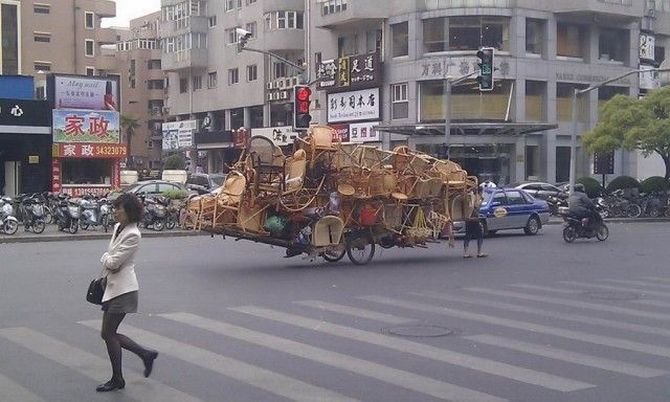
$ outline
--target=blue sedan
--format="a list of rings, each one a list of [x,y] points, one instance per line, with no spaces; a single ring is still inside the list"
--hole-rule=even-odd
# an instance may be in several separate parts
[[[548,222],[550,214],[548,204],[542,200],[536,199],[525,191],[520,189],[492,188],[485,188],[483,194],[483,200],[480,209],[480,214],[485,234],[493,234],[500,230],[517,229],[523,229],[526,234],[531,235],[537,234],[543,225]],[[454,228],[457,233],[464,230],[463,222],[455,222]]]

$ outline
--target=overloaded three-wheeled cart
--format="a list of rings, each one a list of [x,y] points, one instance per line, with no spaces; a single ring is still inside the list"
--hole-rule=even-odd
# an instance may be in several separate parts
[[[321,258],[335,263],[347,255],[353,264],[363,265],[371,262],[377,247],[425,247],[429,243],[438,241],[444,233],[451,237],[449,227],[453,221],[462,220],[472,212],[477,200],[477,180],[452,161],[440,159],[402,147],[387,151],[364,145],[339,143],[333,128],[326,126],[312,126],[304,138],[296,138],[291,155],[287,156],[266,137],[257,136],[251,137],[240,158],[221,187],[212,193],[190,199],[187,208],[191,229],[285,248],[287,257],[302,255]]]

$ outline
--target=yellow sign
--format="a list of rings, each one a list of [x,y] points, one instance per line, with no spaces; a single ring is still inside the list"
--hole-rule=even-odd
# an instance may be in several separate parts
[[[38,156],[40,155],[29,155],[28,158],[28,163],[31,164],[39,164],[40,157]]]
[[[505,208],[499,207],[494,210],[494,216],[497,218],[501,218],[506,216],[507,215],[507,211]]]

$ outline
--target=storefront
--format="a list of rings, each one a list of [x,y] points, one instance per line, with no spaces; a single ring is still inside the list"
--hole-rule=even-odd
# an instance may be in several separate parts
[[[239,156],[239,150],[235,148],[233,132],[229,130],[221,131],[202,131],[195,133],[195,143],[198,154],[203,155],[207,173],[224,173],[228,172],[228,167],[233,165]]]
[[[41,101],[14,99],[0,99],[0,194],[4,195],[15,196],[22,193],[30,193],[47,191],[50,187],[51,139],[51,126],[49,104],[45,101]]]
[[[120,187],[120,178],[121,162],[127,158],[127,146],[120,143],[118,112],[91,112],[80,110],[53,110],[53,135],[52,188],[54,192],[62,192],[76,196],[80,196],[88,193],[103,195],[115,188]]]

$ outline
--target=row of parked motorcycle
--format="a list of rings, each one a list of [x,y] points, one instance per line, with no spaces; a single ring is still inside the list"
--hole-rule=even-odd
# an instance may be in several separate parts
[[[651,217],[653,218],[666,216],[670,217],[670,197],[666,194],[662,193],[644,194],[634,196],[624,197],[624,190],[616,190],[612,194],[601,197],[596,197],[593,201],[602,218],[614,218],[621,217],[628,218]],[[546,200],[549,205],[551,214],[558,217],[560,207],[568,207],[567,197],[562,197],[550,196]]]
[[[23,194],[14,198],[6,196],[0,197],[0,234],[14,235],[22,225],[25,231],[39,234],[43,233],[48,224],[56,224],[59,231],[75,234],[80,230],[101,229],[107,232],[115,224],[112,203],[110,199],[89,194],[81,197],[72,197],[63,193],[58,194],[50,193],[37,193],[33,194]],[[141,198],[145,207],[139,226],[144,228],[160,231],[166,229],[171,230],[175,228],[179,219],[179,210],[170,206],[169,200],[161,196]]]

